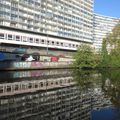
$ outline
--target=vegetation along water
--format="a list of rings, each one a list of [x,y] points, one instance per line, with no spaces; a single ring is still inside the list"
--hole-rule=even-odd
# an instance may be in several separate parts
[[[95,52],[93,48],[87,45],[83,45],[83,44],[80,46],[78,50],[74,56],[75,62],[74,60],[73,66],[81,68],[94,68],[99,67],[99,68],[103,67],[112,68],[120,67],[120,21],[114,28],[111,33],[107,35],[107,37],[103,39],[102,48],[102,50],[98,52]]]

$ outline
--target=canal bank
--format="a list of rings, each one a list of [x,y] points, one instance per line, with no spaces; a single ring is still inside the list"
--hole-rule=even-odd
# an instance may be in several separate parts
[[[7,61],[5,62],[0,62],[0,71],[7,71],[12,70],[10,71],[14,70],[12,71],[25,70],[36,70],[51,69],[55,69],[70,68],[74,68],[71,66],[71,62],[38,62],[34,61],[30,62],[18,62],[8,61],[10,62]]]

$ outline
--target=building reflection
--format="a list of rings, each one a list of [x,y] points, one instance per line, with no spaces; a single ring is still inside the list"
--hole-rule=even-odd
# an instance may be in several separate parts
[[[2,82],[0,85],[0,120],[16,120],[23,119],[28,120],[26,119],[33,120],[83,120],[90,120],[91,104],[91,99],[90,92],[86,91],[80,91],[79,87],[77,87],[75,82],[73,81],[73,77],[64,71],[64,74],[60,73],[61,76],[56,77],[52,75],[54,73],[52,72],[48,72],[51,73],[48,78],[42,77],[38,77],[36,81],[36,77],[35,76],[33,80],[25,80],[10,82]],[[55,75],[59,73],[58,72],[57,71]]]
[[[58,70],[54,69],[52,70],[37,70],[33,71],[35,70],[31,71],[13,71],[5,72],[7,71],[3,72],[0,72],[0,82],[3,82],[5,80],[8,82],[10,82],[10,80],[18,80],[26,78],[30,78],[28,79],[32,78],[32,80],[35,76],[36,78],[39,77],[45,77],[56,76],[56,74],[58,78],[59,75],[65,76],[63,75],[69,75],[67,74],[71,75],[71,70],[65,69],[56,69]],[[9,77],[9,81],[8,79]]]
[[[72,85],[68,86],[58,87],[57,88],[40,90],[40,91],[28,93],[26,94],[22,94],[10,96],[5,96],[0,99],[0,120],[19,119],[23,119],[21,118],[32,120],[75,120],[90,120],[91,102],[91,97],[89,97],[89,93],[84,92],[84,96],[83,97],[83,92],[80,92],[78,88],[76,86]]]
[[[96,82],[94,82],[94,86],[90,87],[84,87],[82,83],[82,87],[78,86],[71,75],[64,72],[65,74],[57,72],[56,73],[54,77],[53,72],[49,72],[49,77],[40,76],[38,75],[36,80],[36,77],[33,77],[32,80],[27,79],[23,79],[18,81],[6,82],[1,82],[0,85],[0,120],[31,120],[92,120],[91,113],[94,109],[96,111],[101,109],[102,108],[106,107],[111,106],[111,104],[110,99],[106,96],[102,90],[101,85]],[[97,79],[96,75],[93,76]],[[69,73],[71,72],[66,72]]]

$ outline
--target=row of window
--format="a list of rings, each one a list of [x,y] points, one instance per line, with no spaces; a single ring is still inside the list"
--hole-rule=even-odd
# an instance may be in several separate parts
[[[76,44],[67,43],[56,41],[54,41],[43,39],[30,37],[17,35],[8,34],[0,33],[0,39],[4,39],[11,40],[19,41],[32,43],[43,44],[52,45],[64,47],[76,48],[80,45]]]
[[[18,84],[11,86],[12,85],[7,85],[5,89],[7,89],[5,91],[8,92],[12,92],[13,87],[15,91],[18,91],[20,87],[20,85],[22,90],[34,88],[40,88],[48,86],[51,87],[55,87],[55,85],[58,86],[56,85],[61,85],[62,88],[62,85],[66,84],[70,84],[72,81],[72,80],[70,77],[69,79],[65,79],[63,82],[63,80],[53,81],[49,81],[45,82],[47,81],[43,82],[40,82],[35,84],[35,83],[22,84]],[[3,93],[4,92],[4,88],[6,86],[0,86],[0,93]]]
[[[83,19],[81,19],[80,15],[78,18],[77,13],[73,13],[75,14],[71,16],[71,13],[67,15],[66,16],[69,16],[69,18],[65,17],[65,16],[64,14],[64,17],[57,15],[53,16],[56,17],[63,19],[65,21],[71,22],[70,21],[74,23],[78,23],[80,26],[81,22],[80,24],[79,21],[83,21]],[[6,8],[7,4],[6,6],[4,2],[2,5],[3,11],[1,12],[6,11],[6,10],[10,12],[12,11],[10,10],[14,10],[12,12],[14,11],[15,12],[20,13],[21,9],[17,7],[17,8],[12,7],[17,5],[12,3],[11,4],[11,8],[10,6]],[[92,12],[90,15],[89,10],[86,12],[85,9],[81,10],[82,5],[80,8],[80,6],[76,7],[76,8],[72,6],[70,5],[70,8],[69,7],[70,11],[72,7],[74,8],[72,9],[77,9],[75,11],[83,13],[88,16],[91,16]],[[51,12],[45,12],[46,11],[44,10],[41,10],[41,12],[42,13],[45,15],[42,16],[46,15],[44,16],[52,17],[53,15],[53,13]],[[62,3],[59,5],[63,8],[63,6],[65,6],[64,8],[66,8],[67,5],[69,5],[69,4],[66,4],[64,5],[64,3]],[[23,13],[27,12],[28,13],[30,14],[31,13],[25,10],[22,9]],[[51,11],[51,9],[50,8],[46,8],[46,5],[44,9],[47,9]],[[32,12],[31,12],[34,16],[35,14]],[[55,10],[59,11],[58,8]],[[41,9],[43,9],[42,6]],[[45,11],[43,12],[45,13],[42,12],[42,11]],[[24,5],[23,7],[25,7]],[[66,9],[65,11],[67,11]],[[36,9],[36,6],[35,7]],[[5,10],[4,9],[5,7]]]
[[[17,11],[17,10],[12,11],[12,13],[11,15],[11,11],[7,10],[5,11],[3,10],[5,9],[1,10],[0,16],[3,17],[8,20],[13,20],[17,22],[18,21],[20,21],[24,23],[25,18],[27,21],[27,19],[31,19],[30,23],[31,21],[31,23],[35,21],[33,20],[36,20],[42,22],[42,20],[47,21],[45,20],[55,22],[54,20],[56,20],[60,22],[58,23],[63,22],[65,24],[69,24],[67,26],[71,25],[70,24],[82,26],[80,25],[83,24],[83,26],[90,28],[91,28],[92,23],[88,21],[84,20],[79,21],[77,20],[72,19],[74,18],[70,19],[72,18],[63,17],[59,15],[56,15],[52,14],[57,17],[52,17],[51,16],[52,20],[45,18],[44,20],[42,17],[43,17],[43,15],[37,15],[37,18],[35,15],[25,14],[24,12],[20,12],[20,9],[19,11],[19,15]],[[86,25],[87,23],[90,25],[85,26],[83,23],[85,22]],[[47,16],[46,13],[44,16]],[[42,19],[40,19],[40,16],[42,18]],[[23,17],[23,21],[22,19]],[[29,22],[28,20],[27,22]]]

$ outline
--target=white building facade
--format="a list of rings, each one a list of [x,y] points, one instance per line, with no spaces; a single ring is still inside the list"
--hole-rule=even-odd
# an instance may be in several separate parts
[[[102,44],[103,38],[107,37],[105,36],[112,32],[112,30],[118,22],[120,19],[112,17],[100,15],[98,14],[94,14],[94,20],[93,27],[94,33],[93,31],[94,40],[93,38],[94,43],[93,41],[93,46],[94,48],[97,52],[101,50],[102,46]]]
[[[15,45],[19,45],[32,46],[53,48],[67,50],[72,50],[76,51],[78,46],[82,43],[92,44],[93,36],[93,0],[0,0],[0,43]]]

